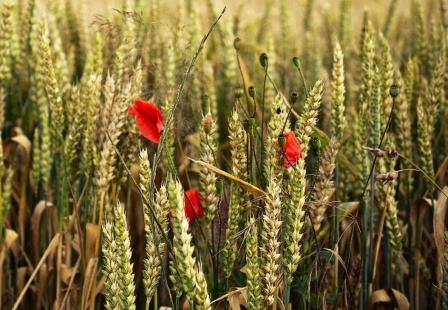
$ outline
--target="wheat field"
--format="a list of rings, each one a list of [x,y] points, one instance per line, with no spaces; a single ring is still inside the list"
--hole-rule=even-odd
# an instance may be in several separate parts
[[[148,0],[92,1],[0,0],[0,20],[0,304],[0,309],[448,309],[448,232],[446,222],[448,191],[448,3],[444,0],[355,0],[173,1]]]

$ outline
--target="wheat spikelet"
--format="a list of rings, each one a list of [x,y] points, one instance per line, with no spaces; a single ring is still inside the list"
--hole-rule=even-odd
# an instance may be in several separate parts
[[[261,236],[262,240],[260,249],[261,253],[260,264],[260,272],[262,279],[262,288],[265,306],[273,305],[274,299],[274,294],[278,284],[278,280],[280,276],[280,243],[278,239],[282,222],[281,216],[282,204],[280,197],[281,190],[278,182],[273,179],[270,179],[267,188],[267,195],[265,201],[265,211],[262,217],[263,224],[262,225]]]
[[[216,185],[217,177],[215,173],[206,167],[201,167],[200,174],[200,192],[203,199],[204,199],[202,204],[204,209],[206,225],[212,222],[215,217],[217,208],[218,198],[216,190]],[[217,165],[216,158],[217,149],[216,138],[217,135],[216,130],[216,123],[212,118],[210,111],[203,118],[200,130],[200,160],[214,166]]]
[[[10,65],[11,42],[12,30],[12,15],[14,7],[13,2],[9,1],[6,1],[2,4],[3,8],[1,12],[2,20],[0,38],[0,85],[5,87],[5,83],[11,78]]]
[[[104,266],[103,273],[106,278],[105,285],[108,291],[106,297],[109,303],[113,308],[117,306],[121,309],[135,309],[135,287],[133,269],[133,265],[131,262],[131,250],[129,233],[126,222],[126,218],[125,211],[118,200],[114,213],[114,223],[106,221],[103,227],[103,243],[102,250],[105,257],[106,265]]]
[[[409,102],[405,92],[407,91],[405,88],[404,92],[397,97],[394,111],[394,115],[396,135],[396,141],[397,149],[407,158],[412,159],[412,147],[411,132],[410,111]],[[400,187],[402,192],[406,193],[407,192],[412,193],[413,183],[413,178],[411,173],[403,174],[404,182],[400,182]],[[396,76],[397,86],[401,89],[403,86],[403,80],[401,75],[398,71],[396,72],[397,78]],[[401,162],[403,169],[411,169],[411,164],[407,161],[402,160]]]
[[[303,158],[306,158],[309,148],[309,143],[311,139],[311,135],[313,131],[313,126],[316,125],[318,118],[317,118],[319,110],[321,103],[323,91],[323,80],[318,80],[315,84],[313,88],[308,94],[303,110],[302,114],[299,119],[297,128],[295,131],[297,137],[301,145]]]
[[[85,116],[86,118],[83,136],[83,160],[82,158],[84,174],[89,177],[93,171],[94,167],[94,161],[97,160],[98,152],[96,144],[94,132],[95,128],[94,127],[98,118],[100,106],[99,98],[100,92],[100,85],[101,81],[99,76],[93,74],[88,77],[87,88],[82,97],[82,106],[84,106]]]
[[[332,101],[331,118],[331,134],[336,137],[337,137],[338,141],[341,141],[344,130],[346,123],[344,112],[345,112],[345,93],[344,78],[345,80],[344,71],[344,64],[343,60],[344,56],[341,49],[339,42],[336,42],[334,50],[333,60],[332,79],[332,84],[331,82],[332,90],[331,97]]]
[[[380,133],[384,132],[388,119],[390,113],[392,108],[392,98],[389,93],[391,87],[394,83],[394,67],[392,61],[392,57],[388,41],[381,33],[380,35],[380,40],[382,51],[382,58],[383,62],[382,66],[380,82],[381,91],[380,102],[380,113],[383,117],[380,117]]]
[[[79,171],[79,167],[80,151],[82,143],[84,128],[85,130],[85,114],[83,108],[83,104],[81,97],[79,86],[75,85],[72,89],[71,97],[67,105],[67,110],[72,112],[68,114],[68,132],[66,138],[65,148],[64,152],[67,165],[67,169],[71,180],[75,179],[77,174]]]
[[[264,150],[266,159],[264,165],[265,178],[268,180],[274,179],[278,182],[282,181],[283,169],[279,169],[280,165],[283,161],[278,158],[283,158],[282,155],[281,149],[274,144],[274,141],[277,141],[279,136],[282,132],[287,115],[287,109],[283,100],[278,93],[272,105],[272,109],[276,112],[272,114],[271,118],[268,123],[268,133],[265,144]]]
[[[227,275],[230,275],[232,270],[236,255],[236,246],[235,244],[239,228],[239,223],[244,220],[250,206],[248,196],[237,184],[232,183],[228,215],[228,221],[226,233],[226,243],[223,250],[223,264]],[[246,139],[246,134],[239,119],[238,112],[234,110],[229,121],[229,136],[231,149],[232,163],[232,174],[241,179],[247,181],[248,177],[247,172]]]
[[[419,149],[421,156],[421,163],[423,171],[434,181],[434,170],[432,153],[431,144],[432,135],[434,130],[433,126],[434,124],[434,115],[431,115],[431,107],[429,106],[425,108],[424,105],[424,99],[427,104],[427,98],[423,98],[419,97],[417,105],[418,125],[418,139]],[[433,183],[425,179],[428,191],[431,195],[433,191],[434,187]]]
[[[192,245],[191,246],[192,236],[188,232],[189,225],[184,210],[184,192],[180,183],[171,179],[168,183],[168,194],[171,202],[173,218],[171,222],[174,236],[173,241],[174,261],[172,261],[170,266],[171,270],[176,270],[174,275],[170,277],[178,288],[187,295],[189,301],[193,301],[195,299],[196,289],[196,284],[194,280],[196,277],[196,270],[195,266],[196,260],[194,256],[193,257],[194,249]]]
[[[333,182],[334,170],[336,166],[337,144],[337,139],[333,136],[327,148],[323,153],[319,170],[318,180],[315,186],[315,190],[313,193],[313,201],[310,205],[309,210],[312,218],[312,222],[315,231],[318,231],[324,218],[324,214],[328,206],[331,205],[330,199],[331,199],[335,191],[334,183]]]
[[[303,229],[305,212],[303,208],[305,202],[306,174],[305,161],[302,157],[295,166],[295,169],[287,169],[288,175],[289,175],[288,190],[290,197],[289,203],[287,205],[287,212],[284,212],[284,220],[285,224],[284,231],[284,251],[282,261],[285,275],[289,284],[293,280],[292,274],[294,273],[298,266],[299,261],[302,256],[300,243],[303,234],[302,229]]]
[[[51,117],[51,122],[53,130],[54,136],[58,138],[62,138],[63,133],[65,129],[65,119],[64,108],[61,96],[59,91],[58,82],[56,79],[55,73],[51,56],[51,52],[48,38],[46,32],[45,26],[41,38],[41,51],[44,62],[45,69],[46,83],[46,89],[48,97],[50,103]]]
[[[389,182],[386,191],[387,192],[386,199],[386,203],[385,207],[387,208],[386,218],[385,222],[389,236],[390,243],[393,249],[396,253],[394,254],[400,254],[402,247],[402,238],[397,216],[398,213],[397,202],[395,199],[395,193],[396,180],[392,181],[394,182]]]
[[[259,271],[260,266],[259,263],[258,238],[258,230],[257,223],[254,217],[250,216],[248,224],[248,230],[246,240],[246,259],[247,295],[248,302],[249,308],[255,310],[262,309],[261,282]]]
[[[151,200],[151,196],[149,192],[150,186],[150,176],[152,172],[150,168],[147,151],[144,149],[139,153],[140,171],[140,188],[143,195],[146,199],[143,199],[146,240],[146,257],[144,260],[145,269],[143,272],[144,277],[143,282],[145,286],[145,293],[148,305],[157,288],[161,274],[162,265],[161,258],[163,257],[165,246],[164,240],[162,238],[162,233],[168,234],[168,223],[166,215],[169,209],[166,187],[162,185],[156,194],[155,201],[152,205],[155,214],[152,215],[146,202]],[[158,226],[154,225],[154,221],[158,221],[164,232],[161,232]]]

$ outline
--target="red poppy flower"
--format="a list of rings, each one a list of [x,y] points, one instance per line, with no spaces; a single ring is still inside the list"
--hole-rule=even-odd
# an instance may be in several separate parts
[[[192,221],[197,218],[200,218],[204,216],[204,212],[201,203],[203,199],[199,194],[197,190],[191,189],[185,192],[184,200],[185,206],[185,213],[188,220],[188,221]]]
[[[300,144],[295,135],[293,131],[290,131],[284,134],[284,135],[286,142],[283,148],[284,154],[286,157],[284,160],[284,167],[288,168],[295,164],[300,159],[298,158],[302,158],[302,153]],[[278,146],[278,142],[274,141],[274,145]]]
[[[146,138],[151,141],[155,143],[159,143],[160,139],[160,132],[164,129],[163,124],[163,118],[160,110],[156,107],[154,103],[150,102],[146,102],[139,99],[134,100],[134,106],[128,107],[128,114],[136,116],[137,125],[141,134]]]

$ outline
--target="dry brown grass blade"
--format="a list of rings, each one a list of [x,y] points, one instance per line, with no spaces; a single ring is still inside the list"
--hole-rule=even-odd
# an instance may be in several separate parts
[[[7,246],[3,245],[1,250],[0,253],[0,305],[3,305],[3,297],[2,299],[3,291],[3,265],[5,257],[6,247]]]
[[[17,259],[19,252],[19,245],[17,242],[19,236],[17,232],[13,230],[9,229],[5,229],[5,245],[8,250],[12,251],[12,252]]]
[[[222,170],[202,161],[195,160],[191,158],[188,159],[192,161],[195,163],[205,167],[229,179],[237,184],[244,189],[252,194],[258,198],[264,199],[266,197],[267,193],[255,186],[236,177]]]
[[[387,289],[377,290],[372,293],[369,302],[369,309],[381,309],[373,306],[379,306],[377,307],[385,306],[384,303],[393,308],[395,302],[398,306],[398,310],[406,310],[410,308],[409,302],[405,295],[398,291],[394,289],[389,288]],[[389,309],[389,307],[386,308]]]
[[[235,294],[239,294],[242,291],[246,291],[247,289],[247,287],[244,287],[240,288],[233,288],[233,289],[231,292],[229,289],[229,293],[226,294],[212,301],[211,304],[213,304],[221,300],[223,300]]]
[[[434,238],[435,244],[437,251],[438,260],[438,264],[436,272],[437,278],[437,284],[440,288],[442,286],[443,278],[443,266],[445,259],[444,260],[445,240],[444,236],[445,230],[445,221],[447,205],[447,199],[445,195],[440,194],[437,200],[434,205],[434,215],[433,219],[434,233]],[[443,188],[444,192],[448,195],[448,185]]]
[[[414,254],[413,261],[418,262],[414,264],[414,277],[410,277],[409,281],[410,287],[410,299],[414,305],[419,305],[420,283],[420,264],[418,263],[420,260],[420,244],[416,244],[417,240],[421,240],[422,232],[423,222],[427,208],[431,206],[431,201],[426,199],[419,199],[412,202],[411,207],[411,222],[413,234],[412,235],[412,248],[416,249],[413,254]],[[418,234],[418,230],[420,233]]]
[[[231,309],[234,310],[241,310],[241,306],[245,307],[247,310],[249,307],[247,303],[247,294],[246,296],[247,289],[243,289],[239,288],[233,287],[229,289],[229,293],[231,293],[235,291],[237,293],[229,295],[228,301]]]
[[[38,279],[37,284],[37,298],[36,307],[39,309],[47,290],[48,286],[49,268],[47,263],[43,263],[39,271]]]
[[[88,308],[89,306],[89,302],[90,298],[95,298],[95,296],[90,296],[90,294],[94,280],[96,277],[98,258],[94,257],[89,260],[85,273],[82,296],[81,309],[84,310]]]
[[[79,257],[75,265],[70,272],[67,267],[65,270],[66,271],[62,273],[61,278],[64,283],[68,283],[68,287],[60,306],[59,310],[65,309],[64,308],[64,306],[67,299],[70,295],[71,291],[71,288],[74,282],[76,274],[78,271],[79,266],[81,261],[81,258]]]
[[[52,240],[44,253],[34,271],[30,277],[28,281],[22,290],[12,309],[13,310],[17,309],[19,306],[26,293],[26,292],[42,266],[45,262],[46,258],[53,252],[58,245],[61,239],[61,234],[57,233]]]
[[[24,287],[25,287],[27,274],[29,273],[29,268],[27,267],[20,267],[16,269],[17,278],[16,279],[16,287],[17,291],[22,291]]]
[[[96,243],[98,236],[99,231],[98,230],[98,225],[90,223],[87,223],[86,228],[86,233],[85,231],[86,237],[86,242],[85,249],[86,261],[88,261],[93,258],[98,256],[95,253],[95,249]]]
[[[57,211],[55,207],[51,202],[42,200],[35,206],[32,217],[31,222],[32,231],[33,237],[34,257],[37,259],[40,255],[39,254],[39,241],[43,240],[40,235],[39,229],[41,221],[42,216],[45,210],[47,213],[47,220],[51,219],[51,223],[53,226],[53,228],[56,232],[58,226]],[[47,222],[46,228],[48,229],[50,225],[49,226]]]
[[[29,139],[24,135],[19,127],[14,127],[13,132],[14,136],[10,140],[6,141],[3,147],[5,156],[6,157],[14,156],[14,158],[9,160],[13,162],[18,162],[20,168],[19,170],[21,175],[20,180],[21,180],[20,189],[20,198],[18,214],[18,218],[19,234],[22,244],[24,245],[26,216],[27,210],[26,204],[27,204],[26,198],[29,169],[30,165],[31,143]],[[15,150],[14,154],[9,154],[14,150]]]

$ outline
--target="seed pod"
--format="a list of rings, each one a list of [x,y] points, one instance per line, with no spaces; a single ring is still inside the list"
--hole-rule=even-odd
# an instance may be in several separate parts
[[[391,97],[395,99],[399,94],[399,87],[395,84],[391,86],[390,89],[390,93]]]
[[[297,69],[300,69],[300,62],[298,57],[294,57],[292,60],[293,63]]]
[[[234,41],[234,47],[236,51],[237,49],[237,52],[240,48],[241,44],[240,40],[241,42],[240,38],[236,38]]]
[[[260,59],[260,64],[265,68],[268,64],[268,57],[266,53],[262,53],[260,56],[259,61]]]
[[[256,92],[255,88],[252,86],[251,85],[248,89],[248,90],[250,97],[255,98]]]

